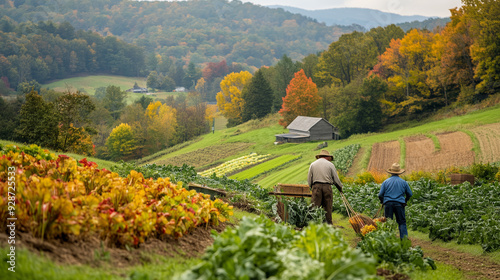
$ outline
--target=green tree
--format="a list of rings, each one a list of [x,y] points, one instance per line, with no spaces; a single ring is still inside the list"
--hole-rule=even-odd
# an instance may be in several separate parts
[[[147,87],[154,89],[152,90],[159,88],[159,77],[157,72],[155,71],[151,71],[147,78],[147,83],[146,81]]]
[[[270,113],[272,109],[273,91],[270,85],[264,77],[262,71],[258,70],[247,86],[243,89],[242,96],[245,105],[244,106],[242,114],[242,119],[244,122],[253,119],[261,118],[265,116]]]
[[[21,108],[19,119],[19,125],[15,130],[16,139],[22,142],[32,144],[37,144],[43,147],[52,148],[57,148],[57,141],[59,133],[58,126],[58,119],[57,112],[53,104],[45,102],[41,96],[36,91],[32,91],[26,95],[26,101]]]
[[[154,101],[153,98],[142,95],[141,98],[137,99],[135,102],[136,104],[140,104],[142,106],[144,110],[148,107],[148,105]]]
[[[201,78],[202,75],[201,70],[196,68],[194,63],[192,62],[190,62],[188,66],[187,70],[185,74],[184,81],[184,85],[189,88],[191,89],[195,89],[194,88],[198,79]]]
[[[133,152],[135,148],[134,132],[130,125],[123,123],[113,129],[108,138],[106,142],[107,149],[111,159],[116,160],[124,159],[128,159]]]
[[[361,83],[360,78],[347,86],[334,91],[333,101],[336,106],[331,123],[337,126],[342,137],[346,138],[353,134],[361,133],[374,132],[378,130],[382,127],[383,114],[380,101],[383,93],[387,91],[387,83],[377,76],[372,76],[364,79]]]
[[[17,98],[9,101],[0,96],[0,139],[9,140],[14,140],[15,138],[14,132],[15,128],[19,126],[19,116],[20,110],[23,104],[21,98]]]
[[[175,90],[175,85],[176,85],[174,80],[168,76],[162,76],[160,73],[159,78],[159,83],[158,88],[164,91],[171,92]]]
[[[115,120],[119,118],[121,113],[123,109],[126,105],[127,92],[121,90],[118,86],[111,85],[106,87],[106,91],[104,96],[102,100],[104,106],[112,115]]]
[[[360,32],[354,32],[349,34],[343,34],[338,41],[332,43],[329,47],[327,51],[323,52],[319,59],[318,68],[316,75],[320,82],[319,85],[320,87],[339,83],[345,86],[358,77],[363,76],[377,63],[377,48],[372,37],[366,35]]]
[[[95,128],[91,126],[89,115],[95,110],[95,106],[91,99],[88,95],[77,92],[74,93],[68,92],[58,98],[55,103],[58,114],[59,126],[59,134],[58,147],[63,151],[70,151],[89,155],[93,153],[93,144],[90,139],[91,135],[96,133]]]
[[[294,74],[299,70],[297,66],[287,55],[283,55],[283,56],[273,69],[273,74],[271,80],[271,87],[273,88],[274,92],[273,107],[274,111],[278,111],[282,107],[283,99],[287,94],[286,90],[290,82],[294,77]]]

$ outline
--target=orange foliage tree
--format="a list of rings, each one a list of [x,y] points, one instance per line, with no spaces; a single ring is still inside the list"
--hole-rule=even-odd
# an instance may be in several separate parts
[[[298,116],[317,116],[319,111],[318,109],[321,99],[318,93],[318,89],[316,85],[312,80],[313,79],[307,77],[303,69],[295,73],[294,77],[289,84],[286,91],[286,95],[283,99],[282,109],[278,112],[284,118],[279,120],[279,124],[285,127]]]

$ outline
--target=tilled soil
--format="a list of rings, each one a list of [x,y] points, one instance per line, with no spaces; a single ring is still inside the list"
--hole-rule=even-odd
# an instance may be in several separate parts
[[[500,123],[495,123],[476,127],[472,130],[475,134],[479,142],[481,152],[481,156],[479,160],[484,163],[490,162],[491,163],[495,162],[500,161]]]
[[[368,170],[370,171],[385,172],[388,168],[392,166],[393,163],[399,163],[400,159],[400,145],[398,141],[392,141],[388,142],[378,143],[373,144],[371,154],[370,160],[368,166]]]
[[[439,141],[441,149],[438,151],[435,150],[434,143],[431,139],[422,135],[409,137],[405,139],[406,145],[406,168],[407,172],[418,171],[434,171],[443,169],[454,166],[468,166],[474,163],[474,153],[472,150],[472,142],[469,136],[463,132],[457,132],[445,133],[436,135]]]

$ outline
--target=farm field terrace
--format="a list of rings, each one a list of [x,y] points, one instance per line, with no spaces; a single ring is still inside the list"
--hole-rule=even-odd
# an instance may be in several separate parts
[[[328,145],[325,149],[332,153],[347,146],[354,145],[360,145],[360,154],[356,156],[357,161],[352,164],[357,170],[348,170],[352,175],[377,166],[375,169],[384,170],[394,162],[399,160],[402,166],[406,166],[406,153],[412,153],[405,145],[406,140],[415,137],[426,137],[434,150],[436,145],[433,138],[438,139],[442,146],[435,156],[440,156],[444,162],[434,168],[440,168],[473,163],[472,159],[479,161],[491,151],[498,150],[496,138],[498,134],[495,134],[500,124],[500,105],[460,116],[453,117],[401,130],[384,133],[375,133],[359,135],[355,135],[347,139],[327,141]],[[252,152],[259,154],[269,154],[276,156],[291,154],[301,155],[302,157],[289,166],[279,170],[268,173],[255,179],[256,182],[265,186],[272,186],[278,183],[303,184],[306,180],[308,167],[319,151],[317,142],[297,144],[290,144],[274,145],[275,135],[286,132],[284,128],[276,123],[280,115],[273,115],[259,122],[253,121],[237,126],[201,136],[199,140],[194,143],[144,163],[172,163],[171,158],[181,158],[185,161],[189,161],[190,154],[206,159],[205,165],[197,167],[202,170],[212,167],[208,162],[219,164]],[[448,146],[449,141],[444,138],[450,135],[459,136],[469,142],[461,148],[461,143],[455,144],[460,149],[466,148],[462,153],[468,156],[467,160],[446,163],[449,154],[455,151]],[[214,156],[204,148],[220,145],[232,146],[237,143],[246,143],[247,147],[224,156]],[[479,141],[483,136],[476,134],[475,129],[481,129],[483,125],[490,128],[488,139]],[[386,143],[393,143],[390,151],[384,151]],[[492,158],[499,160],[500,154]],[[391,159],[385,159],[390,153]],[[373,151],[376,157],[371,157]],[[395,155],[399,151],[399,157]],[[415,168],[420,169],[421,165]]]

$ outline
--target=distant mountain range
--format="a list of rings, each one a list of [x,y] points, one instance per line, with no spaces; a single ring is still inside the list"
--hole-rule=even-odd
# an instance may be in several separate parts
[[[268,8],[280,8],[287,11],[309,17],[330,26],[338,25],[349,26],[353,24],[359,25],[368,30],[374,27],[382,26],[383,27],[392,24],[420,21],[425,21],[433,18],[419,15],[406,16],[393,13],[382,12],[378,10],[362,8],[336,8],[317,10],[307,10],[288,6],[274,5],[269,5]]]

